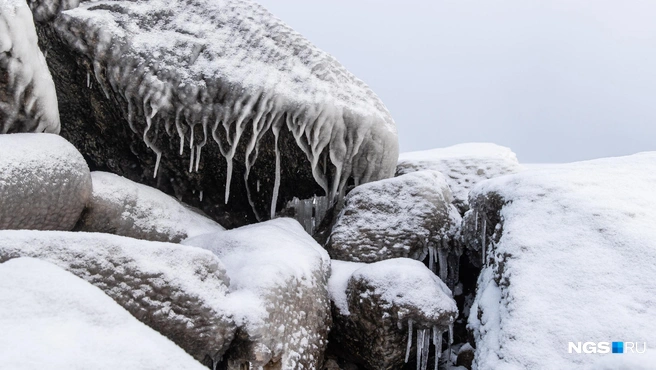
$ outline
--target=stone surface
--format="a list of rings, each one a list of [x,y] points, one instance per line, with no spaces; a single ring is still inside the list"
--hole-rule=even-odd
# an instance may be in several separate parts
[[[70,230],[75,226],[91,194],[91,179],[88,167],[80,153],[64,139],[54,134],[10,134],[0,136],[0,229]]]
[[[175,199],[156,189],[136,183],[123,177],[114,174],[102,172],[92,172],[93,190],[90,200],[76,228],[80,231],[107,233],[154,241],[178,242],[189,237],[225,230],[220,225]]]

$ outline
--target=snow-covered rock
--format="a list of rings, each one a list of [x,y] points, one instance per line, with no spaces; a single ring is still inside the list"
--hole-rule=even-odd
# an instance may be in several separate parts
[[[16,257],[32,257],[49,261],[98,287],[139,320],[167,337],[205,365],[211,365],[213,360],[219,360],[234,337],[236,326],[226,307],[229,280],[222,264],[216,256],[204,250],[175,244],[146,241],[98,233],[37,231],[22,231],[0,231],[0,263]]]
[[[230,352],[225,355],[229,368],[237,368],[247,361],[253,366],[272,366],[277,369],[318,369],[323,360],[330,323],[330,305],[326,287],[330,268],[330,260],[327,254],[303,229],[294,219],[279,218],[267,222],[189,239],[183,243],[208,249],[216,254],[224,264],[231,282],[229,295],[231,307],[240,330]]]
[[[120,176],[104,172],[92,172],[93,191],[88,205],[76,229],[81,231],[110,233],[140,239],[156,241],[179,242],[184,239],[195,236],[225,230],[220,225],[166,194],[148,186],[139,184]]]
[[[31,12],[24,0],[0,0],[0,134],[21,132],[50,133],[60,133],[60,123],[57,98],[54,84],[44,57],[37,43],[37,36]]]
[[[0,229],[71,230],[78,220],[91,194],[91,179],[88,166],[80,153],[66,140],[54,134],[10,134],[0,136]]]
[[[461,219],[457,210],[451,203],[452,197],[445,178],[440,172],[427,170],[361,185],[353,189],[345,198],[345,204],[333,228],[327,244],[327,248],[332,258],[357,262],[374,262],[391,258],[406,257],[421,260],[430,254],[432,264],[438,260],[438,254],[445,260],[450,248],[448,242],[457,232]],[[446,263],[442,263],[443,274],[442,278],[446,278]]]
[[[52,68],[56,71],[55,76],[63,106],[76,107],[62,112],[67,123],[66,134],[97,168],[106,168],[138,182],[155,186],[204,211],[216,219],[217,205],[231,202],[223,209],[254,214],[259,219],[267,219],[296,195],[300,200],[325,193],[336,199],[351,177],[356,184],[393,176],[398,156],[398,140],[394,121],[381,101],[365,84],[350,73],[330,55],[320,50],[258,4],[249,0],[165,0],[102,0],[81,3],[79,7],[63,12],[50,24],[43,25]],[[79,116],[92,117],[96,127],[91,127]],[[191,202],[202,189],[205,201]]]
[[[429,169],[439,171],[445,175],[454,197],[454,203],[462,213],[468,209],[468,194],[471,188],[480,181],[512,173],[518,172],[522,169],[519,164],[515,154],[508,148],[490,143],[466,143],[448,147],[423,151],[400,153],[397,169],[397,175],[407,174],[416,171]]]
[[[202,370],[206,368],[166,338],[141,323],[96,287],[48,262],[29,258],[19,258],[0,264],[0,356],[0,368],[16,370],[49,369],[57,370],[86,369],[108,370],[125,369],[177,369]]]
[[[469,317],[469,324],[476,338],[476,363],[479,369],[511,369],[632,368],[627,361],[622,367],[612,359],[618,354],[581,354],[568,352],[568,342],[601,342],[624,341],[639,342],[639,350],[643,349],[644,344],[653,351],[656,337],[656,244],[656,152],[552,166],[485,181],[474,188],[470,196],[471,209],[465,217],[463,231],[471,249],[479,253],[484,244],[484,267],[478,281],[476,298]],[[649,356],[635,354],[637,362],[654,365]]]
[[[449,331],[459,312],[447,286],[421,262],[405,258],[396,258],[370,264],[332,260],[332,273],[329,282],[329,293],[335,308],[333,312],[334,326],[331,336],[331,342],[344,357],[358,363],[368,369],[400,369],[404,361],[408,362],[411,349],[415,347],[418,369],[428,361],[430,342],[441,351],[443,333]],[[415,336],[415,330],[417,335],[410,344],[409,339]]]

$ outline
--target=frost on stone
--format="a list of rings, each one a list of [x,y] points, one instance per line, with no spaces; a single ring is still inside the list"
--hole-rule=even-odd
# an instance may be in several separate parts
[[[397,168],[397,176],[421,170],[435,170],[444,174],[453,194],[455,204],[462,213],[468,209],[468,193],[473,186],[483,180],[517,172],[521,170],[515,154],[508,148],[489,143],[467,143],[444,148],[413,152],[402,153],[399,157]]]
[[[0,134],[21,132],[50,133],[60,133],[60,124],[57,99],[54,84],[44,57],[37,43],[37,37],[31,12],[24,0],[0,0]]]
[[[17,258],[0,264],[0,327],[2,331],[0,338],[0,368],[16,370],[49,369],[58,370],[81,369],[113,370],[120,369],[169,369],[202,370],[206,368],[166,338],[137,320],[98,288],[48,262],[29,258]]]
[[[238,336],[224,359],[228,368],[235,369],[246,363],[255,368],[300,369],[317,369],[322,362],[330,324],[330,305],[326,286],[330,269],[330,260],[327,254],[303,229],[295,220],[284,218],[279,218],[267,222],[189,239],[182,243],[208,249],[216,254],[225,265],[230,281],[229,305],[240,328]]]
[[[344,356],[370,369],[397,369],[410,360],[410,354],[414,348],[419,369],[426,369],[428,364],[429,349],[432,345],[438,354],[442,350],[442,335],[449,330],[458,314],[457,306],[448,287],[436,276],[420,262],[405,258],[396,258],[370,264],[332,260],[332,272],[329,284],[331,300],[337,309],[333,312],[334,324],[331,339]]]
[[[248,198],[258,218],[265,219],[275,214],[281,189],[281,174],[289,163],[283,163],[281,152],[290,145],[279,141],[284,132],[304,154],[310,176],[330,199],[337,199],[349,180],[357,184],[393,176],[398,155],[398,144],[395,124],[382,102],[365,84],[350,73],[330,55],[318,49],[258,4],[247,0],[139,1],[102,0],[82,3],[79,7],[64,12],[52,22],[55,31],[71,50],[86,57],[92,84],[100,87],[106,99],[117,99],[126,124],[160,161],[172,161],[172,155],[188,157],[187,171],[191,173],[202,172],[202,161],[225,161],[225,180],[223,202],[229,201],[232,183],[244,180]],[[255,206],[255,179],[249,179],[258,158],[265,152],[276,159],[266,163],[270,188],[267,209]]]
[[[142,239],[157,241],[179,242],[184,239],[195,236],[225,230],[220,225],[166,194],[158,190],[132,181],[114,174],[103,172],[92,172],[93,190],[89,203],[80,222],[77,226],[77,230],[92,232],[102,232]]]
[[[656,341],[656,298],[654,291],[656,252],[656,191],[656,153],[650,152],[629,156],[550,166],[482,182],[473,189],[470,198],[471,209],[463,220],[463,235],[475,261],[480,258],[479,251],[484,250],[485,258],[468,324],[476,340],[475,365],[480,370],[506,368],[543,368],[545,363],[554,368],[640,368],[631,366],[632,361],[613,361],[610,354],[587,355],[568,352],[568,342],[597,342],[628,341],[651,344]],[[646,355],[637,361],[644,363],[650,358]]]
[[[0,229],[71,230],[78,220],[91,194],[91,179],[88,167],[82,155],[66,140],[54,134],[11,134],[9,135],[0,135]]]
[[[457,234],[461,216],[451,203],[451,192],[443,175],[436,171],[427,170],[361,185],[353,189],[345,198],[345,204],[330,235],[327,248],[332,258],[357,262],[372,262],[399,257],[407,257],[419,260],[425,259],[430,254],[432,266],[436,266],[439,251],[450,251],[449,241]],[[439,266],[445,273],[447,266]]]
[[[0,231],[0,263],[19,257],[31,257],[49,261],[98,287],[139,320],[168,338],[204,364],[210,365],[225,353],[235,334],[235,323],[225,308],[229,281],[224,267],[216,256],[204,250],[174,244],[146,241],[99,233],[36,231]]]

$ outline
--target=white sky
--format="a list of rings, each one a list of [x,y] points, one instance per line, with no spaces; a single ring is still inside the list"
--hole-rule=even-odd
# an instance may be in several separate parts
[[[353,73],[370,85],[388,107],[397,123],[402,151],[420,150],[473,141],[488,141],[511,147],[522,162],[562,162],[621,155],[656,149],[656,0],[638,0],[451,0],[447,1],[331,0],[256,0],[322,49],[332,54]]]

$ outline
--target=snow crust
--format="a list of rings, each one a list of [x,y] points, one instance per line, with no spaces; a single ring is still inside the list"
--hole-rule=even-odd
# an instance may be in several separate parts
[[[438,171],[444,174],[452,192],[456,205],[464,211],[467,207],[468,193],[473,186],[483,180],[520,171],[521,169],[515,154],[508,148],[490,143],[465,143],[444,148],[440,148],[423,151],[400,153],[397,169],[397,175],[428,169]]]
[[[162,149],[158,140],[164,133],[180,137],[180,153],[191,150],[190,171],[198,171],[202,147],[215,140],[227,164],[226,203],[229,197],[233,163],[236,157],[244,158],[245,182],[257,157],[262,136],[269,131],[275,136],[276,165],[275,178],[280,178],[280,156],[277,142],[281,128],[288,128],[309,160],[315,180],[333,200],[341,193],[350,176],[358,184],[392,176],[398,155],[398,143],[395,125],[389,113],[380,100],[363,82],[352,75],[331,56],[317,48],[258,4],[248,0],[136,1],[102,0],[82,4],[77,8],[63,12],[55,21],[56,31],[73,49],[89,56],[93,61],[93,73],[108,97],[112,90],[127,106],[127,118],[131,128],[142,136],[145,143],[160,158]],[[235,156],[240,140],[247,143],[244,155]],[[275,181],[271,203],[275,206],[280,181]]]
[[[0,0],[0,134],[20,132],[40,132],[59,133],[60,129],[60,124],[57,99],[55,87],[44,57],[37,43],[37,37],[31,12],[24,0]]]
[[[167,368],[203,370],[203,366],[165,337],[141,323],[96,287],[48,262],[29,258],[19,258],[0,264],[0,355],[0,368],[17,370],[42,368],[67,370],[72,369],[96,369],[100,370],[131,369],[160,369]]]
[[[178,242],[189,237],[225,230],[220,225],[166,194],[154,188],[134,182],[121,176],[104,172],[92,172],[93,190],[89,203],[81,223],[78,228],[83,231],[103,232],[149,240]]]
[[[185,240],[184,244],[204,248],[216,254],[224,264],[231,282],[228,305],[234,313],[237,324],[246,332],[250,346],[248,361],[254,366],[265,366],[269,361],[280,362],[283,369],[313,369],[319,366],[320,360],[327,343],[327,338],[330,322],[330,305],[326,286],[330,270],[330,260],[326,252],[308,235],[296,220],[285,218],[278,219],[217,233],[199,236]]]
[[[224,267],[216,256],[205,250],[167,243],[153,242],[99,233],[40,231],[21,231],[0,231],[0,262],[19,257],[33,257],[48,261],[66,270],[98,287],[138,319],[175,342],[198,360],[203,361],[207,355],[217,360],[223,354],[233,339],[236,328],[226,305],[229,280]]]
[[[476,361],[478,369],[607,368],[631,368],[633,361],[653,369],[653,355],[635,355],[631,358],[615,359],[616,354],[568,354],[568,342],[630,341],[644,343],[653,352],[656,339],[656,264],[656,151],[629,156],[550,166],[482,182],[471,191],[470,202],[482,206],[472,209],[465,217],[464,222],[471,224],[481,217],[483,205],[492,196],[500,196],[503,201],[502,209],[489,210],[485,217],[492,218],[490,212],[500,212],[500,227],[488,226],[498,235],[487,238],[487,266],[482,270],[469,323],[476,337]]]
[[[456,235],[461,218],[456,208],[451,204],[452,196],[444,176],[436,171],[428,170],[414,172],[397,177],[364,184],[353,189],[345,198],[345,204],[331,233],[328,248],[333,258],[358,262],[373,262],[396,257],[407,257],[422,260],[429,254],[429,249],[448,249],[447,241]]]
[[[0,229],[31,229],[54,230],[71,230],[78,220],[91,194],[91,179],[88,167],[84,159],[74,146],[58,135],[50,134],[22,134],[0,135]]]

